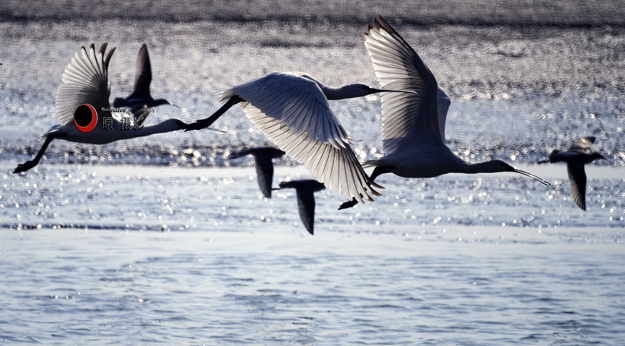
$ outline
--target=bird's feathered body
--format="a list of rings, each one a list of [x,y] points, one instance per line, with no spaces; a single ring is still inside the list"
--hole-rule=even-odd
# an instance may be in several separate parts
[[[73,123],[64,125],[55,125],[48,130],[42,137],[44,140],[48,135],[53,135],[61,139],[72,142],[99,145],[106,144],[121,140],[143,137],[155,134],[169,132],[184,129],[186,125],[183,121],[176,119],[168,119],[156,125],[145,126],[137,130],[131,116],[128,124],[123,124],[118,116],[112,116],[111,129],[107,130],[97,126],[90,132],[85,133],[78,130]],[[121,129],[127,127],[126,131]]]

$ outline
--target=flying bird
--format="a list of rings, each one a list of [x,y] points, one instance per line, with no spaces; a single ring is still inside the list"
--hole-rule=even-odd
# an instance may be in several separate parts
[[[83,46],[75,54],[63,73],[62,82],[57,91],[55,101],[55,116],[60,123],[51,127],[41,138],[46,140],[34,159],[18,165],[14,173],[24,172],[37,165],[51,141],[55,139],[61,139],[73,142],[95,144],[104,144],[119,140],[127,139],[174,131],[186,128],[187,124],[177,119],[169,119],[156,125],[143,127],[143,122],[149,113],[145,108],[139,110],[133,115],[123,118],[110,111],[109,97],[110,93],[110,85],[108,79],[108,66],[115,49],[106,52],[107,44],[105,42],[97,52],[92,43],[88,50]],[[89,126],[80,126],[85,116],[84,111],[88,113],[91,129],[85,129]]]
[[[255,147],[242,150],[236,153],[231,154],[229,158],[234,159],[249,155],[254,156],[258,184],[261,191],[266,198],[271,198],[272,184],[274,169],[272,159],[281,157],[285,154],[284,151],[270,147]]]
[[[571,194],[575,202],[582,210],[586,211],[586,192],[587,178],[584,166],[593,161],[599,159],[607,159],[597,152],[591,152],[591,145],[595,142],[596,138],[592,136],[578,139],[565,153],[555,149],[549,156],[548,160],[539,161],[538,163],[544,163],[549,162],[553,163],[560,162],[566,162],[571,190]]]
[[[550,185],[546,181],[525,171],[519,170],[500,160],[494,160],[475,164],[466,162],[455,155],[444,142],[446,117],[450,102],[449,98],[439,86],[433,74],[414,50],[382,17],[378,16],[364,34],[365,44],[372,60],[375,72],[382,89],[395,89],[412,91],[416,93],[382,93],[381,98],[383,129],[383,145],[384,155],[381,159],[367,161],[364,166],[375,166],[370,178],[374,180],[381,174],[392,173],[402,177],[419,178],[434,177],[449,173],[479,173],[516,172],[538,180],[541,184]],[[352,200],[341,205],[340,210],[357,204]]]
[[[382,92],[394,92],[403,93],[407,91],[375,89],[363,84],[352,84],[337,88],[327,87],[307,74],[295,73],[273,73],[244,84],[237,85],[221,94],[221,101],[226,103],[208,118],[190,124],[186,130],[198,130],[209,126],[235,104],[240,104],[249,119],[282,150],[309,169],[318,180],[337,193],[364,203],[363,198],[373,201],[369,194],[380,195],[374,188],[382,188],[371,180],[364,171],[350,146],[350,138],[329,107],[328,100],[335,100],[359,97]]]
[[[320,191],[326,188],[324,184],[312,179],[305,179],[303,180],[297,180],[279,183],[279,189],[294,188],[296,191],[296,197],[297,199],[300,218],[305,227],[310,234],[314,236],[314,222],[315,204],[314,192]]]
[[[136,68],[134,86],[133,92],[126,98],[115,98],[113,104],[115,108],[128,107],[134,113],[141,108],[145,106],[149,108],[155,107],[161,105],[175,105],[164,99],[153,99],[150,92],[150,86],[152,79],[151,65],[147,45],[143,44],[139,51],[136,63]]]

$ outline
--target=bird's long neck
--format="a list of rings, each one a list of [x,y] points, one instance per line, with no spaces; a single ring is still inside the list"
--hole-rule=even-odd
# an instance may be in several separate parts
[[[494,173],[502,171],[500,167],[493,161],[489,161],[478,163],[472,164],[474,163],[468,163],[458,158],[458,160],[454,166],[453,170],[450,172],[471,174],[484,173]]]
[[[134,138],[147,136],[155,134],[164,133],[180,130],[182,129],[181,124],[182,122],[175,119],[170,119],[161,123],[154,125],[144,127],[140,129],[132,129],[121,131],[123,138]]]
[[[354,88],[350,85],[345,86],[337,88],[328,87],[321,84],[318,84],[322,90],[324,94],[328,100],[337,100],[353,98],[365,96],[368,94],[365,90],[358,88]]]
[[[168,101],[164,99],[155,99],[152,103],[152,107],[155,107],[161,105],[170,105],[172,104]]]

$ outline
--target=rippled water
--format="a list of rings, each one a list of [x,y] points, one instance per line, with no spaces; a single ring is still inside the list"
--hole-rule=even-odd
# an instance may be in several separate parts
[[[3,343],[69,344],[76,341],[103,344],[352,344],[444,344],[493,345],[510,344],[619,345],[623,330],[623,246],[612,242],[592,243],[566,241],[547,244],[439,241],[419,241],[399,235],[342,234],[330,233],[313,239],[288,233],[246,232],[245,237],[227,232],[126,233],[103,231],[47,230],[35,232],[17,232],[5,235],[11,260],[3,261],[4,293],[1,322]]]
[[[512,175],[478,177],[461,175],[421,180],[385,179],[385,196],[372,204],[341,212],[335,210],[341,200],[328,191],[317,194],[316,236],[309,236],[299,223],[293,192],[279,192],[270,200],[261,197],[252,168],[211,168],[201,169],[162,167],[56,165],[19,179],[7,174],[2,177],[2,281],[5,289],[0,308],[0,337],[3,342],[57,344],[92,342],[103,344],[355,344],[442,344],[495,345],[515,343],[619,345],[623,334],[624,310],[623,281],[625,264],[623,204],[625,181],[608,177],[616,172],[606,168],[588,171],[599,177],[591,180],[587,213],[581,211],[572,203],[567,186],[557,183],[564,169],[544,169],[540,174],[557,184],[550,188]],[[304,168],[277,167],[277,178],[305,176]]]
[[[112,98],[129,93],[137,50],[144,41],[149,45],[154,76],[153,93],[182,107],[159,107],[146,122],[155,123],[174,116],[188,122],[207,116],[218,107],[219,91],[272,71],[306,71],[330,85],[360,82],[377,84],[360,36],[366,23],[358,18],[388,7],[347,1],[327,10],[329,17],[307,15],[311,7],[280,5],[271,13],[261,1],[239,15],[228,5],[213,4],[222,14],[212,15],[155,2],[155,8],[170,10],[161,17],[155,9],[135,18],[121,6],[102,12],[73,8],[87,19],[67,20],[68,3],[50,12],[9,0],[0,27],[0,195],[0,344],[160,344],[434,345],[620,345],[625,334],[625,248],[625,200],[624,143],[625,37],[619,3],[604,2],[585,18],[575,0],[556,10],[545,6],[543,17],[513,8],[510,16],[499,3],[491,16],[453,1],[424,11],[402,5],[383,15],[403,21],[394,25],[421,54],[453,101],[447,124],[447,142],[458,155],[473,162],[496,157],[551,181],[550,188],[515,174],[449,175],[432,179],[404,179],[385,174],[377,180],[386,188],[376,202],[338,212],[342,198],[327,190],[317,193],[315,236],[309,236],[300,223],[293,191],[276,191],[272,200],[261,197],[250,158],[228,160],[229,153],[244,146],[270,144],[236,108],[214,124],[225,132],[174,133],[98,146],[53,141],[39,167],[19,176],[11,173],[17,164],[30,159],[40,147],[37,137],[53,124],[54,95],[64,68],[79,45],[106,40],[119,47],[111,63]],[[588,165],[588,212],[581,211],[571,200],[565,165],[534,165],[554,148],[565,149],[575,138],[588,135],[598,136],[596,149],[610,159]],[[334,110],[356,142],[355,150],[363,160],[382,153],[378,97],[331,103]],[[287,159],[277,161],[275,181],[309,177],[307,170]],[[365,9],[351,16],[353,5]]]

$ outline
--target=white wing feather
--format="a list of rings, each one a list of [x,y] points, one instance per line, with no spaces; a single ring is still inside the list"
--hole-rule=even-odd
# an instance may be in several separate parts
[[[93,43],[88,50],[83,46],[79,51],[77,51],[65,70],[62,77],[62,83],[57,90],[55,108],[55,115],[61,125],[69,124],[73,121],[74,111],[80,105],[86,103],[92,105],[100,115],[102,108],[110,108],[109,102],[110,88],[108,81],[108,60],[105,61],[104,54],[105,45],[96,53]],[[111,59],[110,58],[114,49],[107,55],[107,59]]]
[[[411,90],[417,93],[383,93],[381,97],[383,120],[384,153],[388,155],[401,150],[405,146],[411,146],[425,134],[430,135],[436,140],[444,142],[446,117],[450,102],[449,98],[443,90],[439,88],[433,75],[410,45],[379,16],[374,22],[374,27],[369,27],[365,35],[365,45],[371,57],[375,72],[382,89]],[[437,103],[435,109],[432,105],[435,98]]]
[[[318,180],[337,193],[342,194],[349,199],[355,198],[362,204],[364,198],[373,201],[369,194],[380,195],[371,187],[372,183],[363,169],[347,141],[348,136],[328,106],[327,101],[318,86],[312,82],[316,88],[310,88],[308,82],[303,83],[305,90],[293,93],[299,86],[300,81],[297,77],[296,86],[271,82],[265,87],[263,85],[268,77],[284,76],[284,74],[273,74],[255,81],[235,87],[222,94],[222,101],[237,95],[247,101],[241,105],[248,118],[281,149],[294,159],[306,166]],[[287,80],[293,79],[289,74]]]
[[[247,101],[266,115],[279,121],[297,134],[304,132],[308,133],[310,140],[316,140],[330,143],[336,147],[344,147],[348,140],[347,134],[330,108],[325,96],[317,84],[312,80],[296,74],[284,73],[273,73],[259,79],[233,87],[232,92]],[[225,92],[222,96],[222,100],[230,98],[231,93]]]

